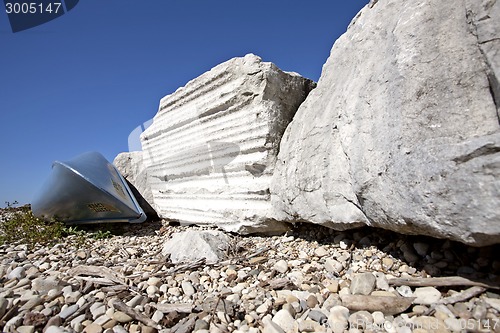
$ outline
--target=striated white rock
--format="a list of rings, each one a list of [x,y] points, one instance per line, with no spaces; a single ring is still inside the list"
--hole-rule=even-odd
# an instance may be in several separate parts
[[[387,0],[369,2],[352,22],[347,32],[336,41],[318,84],[301,106],[283,137],[271,189],[273,203],[279,220],[300,221],[304,220],[342,230],[366,224],[411,234],[421,234],[452,239],[475,245],[486,245],[500,242],[500,127],[498,111],[498,77],[500,13],[498,1],[447,0],[443,1],[412,1]]]
[[[259,57],[249,54],[242,58],[234,58],[213,68],[161,100],[158,112],[154,118],[152,124],[141,136],[144,164],[147,169],[155,207],[160,216],[187,223],[206,224],[215,224],[227,230],[245,233],[283,231],[286,225],[272,220],[269,188],[282,135],[300,104],[314,86],[313,82],[294,73],[283,72],[271,63],[262,62]]]

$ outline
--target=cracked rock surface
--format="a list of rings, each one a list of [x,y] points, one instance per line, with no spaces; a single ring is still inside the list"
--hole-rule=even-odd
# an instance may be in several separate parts
[[[419,234],[451,239],[478,246],[498,243],[500,227],[500,124],[498,115],[500,2],[494,0],[482,1],[417,1],[381,0],[370,2],[352,21],[346,33],[335,42],[318,84],[300,107],[282,139],[271,189],[271,193],[278,220],[306,221],[343,230],[366,224],[409,234]]]

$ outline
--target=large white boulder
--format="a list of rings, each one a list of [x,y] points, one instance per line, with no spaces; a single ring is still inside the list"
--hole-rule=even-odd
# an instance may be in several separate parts
[[[422,234],[451,239],[474,245],[484,245],[500,242],[500,130],[498,108],[500,1],[449,0],[433,1],[374,0],[355,17],[345,34],[337,40],[325,65],[317,87],[302,105],[284,134],[271,190],[278,220],[291,221],[303,220],[339,229],[351,228],[366,224],[411,234]]]
[[[283,72],[272,63],[264,62],[257,56],[250,54],[240,58],[234,58],[215,67],[161,100],[158,112],[154,118],[152,124],[141,136],[144,164],[148,171],[150,184],[156,210],[163,217],[186,223],[215,224],[226,230],[244,233],[257,232],[265,233],[282,231],[287,228],[285,224],[272,219],[269,188],[282,134],[299,106],[314,86],[313,82],[295,73]]]

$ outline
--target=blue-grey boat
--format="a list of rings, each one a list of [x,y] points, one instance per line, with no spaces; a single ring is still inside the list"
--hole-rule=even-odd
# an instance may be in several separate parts
[[[140,223],[145,221],[147,217],[132,192],[126,181],[114,166],[105,159],[99,152],[89,152],[78,156],[71,160],[66,162],[57,161],[53,163],[51,174],[34,200],[31,205],[34,215],[46,219],[55,219],[70,224],[79,224],[113,222],[119,222]]]

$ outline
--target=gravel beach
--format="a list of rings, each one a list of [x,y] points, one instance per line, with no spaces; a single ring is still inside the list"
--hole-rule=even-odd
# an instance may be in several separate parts
[[[123,234],[102,240],[89,239],[83,244],[78,243],[73,235],[52,246],[37,246],[31,249],[25,243],[0,246],[0,327],[3,332],[195,332],[201,333],[230,332],[463,332],[500,332],[500,297],[499,290],[500,260],[497,254],[500,247],[474,248],[457,243],[425,237],[405,236],[382,230],[366,228],[341,232],[311,225],[297,225],[285,235],[269,237],[229,235],[231,247],[225,250],[226,258],[215,264],[207,264],[202,260],[173,264],[168,256],[162,255],[163,244],[175,233],[213,229],[206,227],[171,225],[166,221],[124,226]]]

